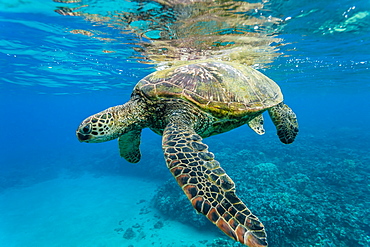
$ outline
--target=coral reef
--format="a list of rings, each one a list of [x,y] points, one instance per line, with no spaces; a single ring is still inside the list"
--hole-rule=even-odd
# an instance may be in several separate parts
[[[221,138],[211,137],[206,141],[223,167],[236,184],[237,194],[262,221],[266,227],[268,235],[269,246],[274,247],[294,246],[307,247],[315,246],[362,247],[370,246],[370,188],[369,183],[370,171],[366,164],[370,163],[370,156],[365,149],[348,149],[345,145],[333,145],[328,134],[326,143],[317,144],[314,136],[307,136],[301,135],[297,144],[286,146],[275,142],[273,138],[254,139],[246,146],[243,137],[235,137],[231,142]],[[195,214],[189,202],[175,181],[171,179],[158,189],[157,193],[153,200],[153,205],[166,216],[198,227],[207,224],[205,216]],[[220,235],[222,237],[206,246],[242,246]],[[321,138],[325,138],[325,133],[321,133]]]
[[[123,235],[123,238],[128,239],[133,239],[136,235],[136,234],[132,228],[127,228]]]
[[[198,215],[191,205],[189,201],[181,189],[176,182],[172,179],[165,182],[158,190],[152,201],[154,207],[158,209],[163,215],[167,217],[174,218],[179,221],[186,224],[190,224],[194,226],[199,228],[203,227],[207,225],[213,225],[204,217]]]

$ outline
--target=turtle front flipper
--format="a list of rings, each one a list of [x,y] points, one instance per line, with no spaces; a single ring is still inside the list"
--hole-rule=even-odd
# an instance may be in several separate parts
[[[121,157],[125,158],[128,162],[132,163],[136,163],[140,161],[141,155],[139,147],[140,145],[141,133],[141,129],[139,130],[134,130],[124,134],[119,137],[118,139],[120,154]]]
[[[235,240],[250,247],[262,247],[267,246],[266,235],[264,227],[257,217],[253,215],[241,200],[235,195],[235,184],[220,166],[219,162],[214,159],[214,155],[208,151],[208,146],[202,143],[202,139],[193,129],[182,122],[178,121],[169,123],[163,133],[162,146],[167,166],[190,201],[195,209],[206,216],[212,222],[218,226],[222,231]]]
[[[273,107],[268,110],[270,116],[277,130],[277,134],[282,143],[288,144],[292,143],[295,139],[298,133],[298,124],[296,115],[291,108],[282,102],[281,103]]]
[[[263,135],[265,132],[263,125],[264,121],[262,114],[260,114],[248,122],[248,126],[258,134],[261,135]]]

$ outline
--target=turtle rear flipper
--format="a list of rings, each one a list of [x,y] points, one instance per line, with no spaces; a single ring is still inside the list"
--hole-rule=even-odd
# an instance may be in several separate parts
[[[261,135],[263,135],[265,132],[263,125],[264,121],[262,114],[259,115],[248,122],[248,126],[258,134]]]
[[[214,159],[214,155],[208,151],[208,146],[202,143],[202,139],[191,127],[180,121],[175,121],[168,124],[163,133],[162,146],[167,166],[186,195],[197,212],[204,214],[210,221],[218,226],[222,231],[235,240],[240,242],[245,245],[252,247],[262,247],[267,246],[265,229],[263,225],[256,216],[254,216],[240,199],[235,195],[235,184],[220,166],[219,162]]]
[[[277,130],[277,134],[282,143],[288,144],[292,143],[295,139],[298,133],[298,124],[296,115],[289,106],[288,106],[282,102],[281,103],[269,109],[268,110],[270,116]]]
[[[137,130],[134,130],[124,134],[119,137],[118,139],[120,154],[121,157],[125,158],[128,162],[132,163],[136,163],[140,161],[141,155],[139,147],[140,145],[141,133],[141,129]]]

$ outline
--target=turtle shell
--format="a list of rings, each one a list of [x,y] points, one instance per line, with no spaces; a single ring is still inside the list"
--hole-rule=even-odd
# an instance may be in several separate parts
[[[283,101],[283,96],[279,87],[274,81],[258,71],[250,67],[234,63],[222,62],[210,62],[206,62],[196,63],[177,66],[155,72],[145,77],[139,81],[135,88],[136,90],[140,90],[144,96],[153,101],[164,99],[173,98],[183,99],[196,105],[201,109],[217,117],[240,117],[259,112],[278,104]]]

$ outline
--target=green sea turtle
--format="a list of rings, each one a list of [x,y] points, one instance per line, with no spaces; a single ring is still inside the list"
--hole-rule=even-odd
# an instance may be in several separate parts
[[[220,166],[212,153],[208,151],[208,146],[202,143],[202,138],[225,132],[248,123],[251,128],[260,134],[264,134],[262,113],[267,109],[276,127],[278,135],[281,141],[287,144],[293,142],[298,132],[298,126],[296,116],[290,108],[283,103],[283,97],[279,87],[276,83],[261,73],[250,67],[234,63],[214,61],[204,61],[195,63],[189,63],[154,72],[138,82],[134,89],[129,101],[125,104],[109,108],[86,119],[81,123],[76,132],[78,139],[82,142],[94,143],[108,141],[118,138],[120,155],[130,162],[135,163],[139,161],[141,156],[139,148],[142,129],[148,127],[162,136],[162,146],[167,166],[196,210],[204,215],[230,237],[250,247],[267,246],[265,227],[235,194],[235,184]]]

